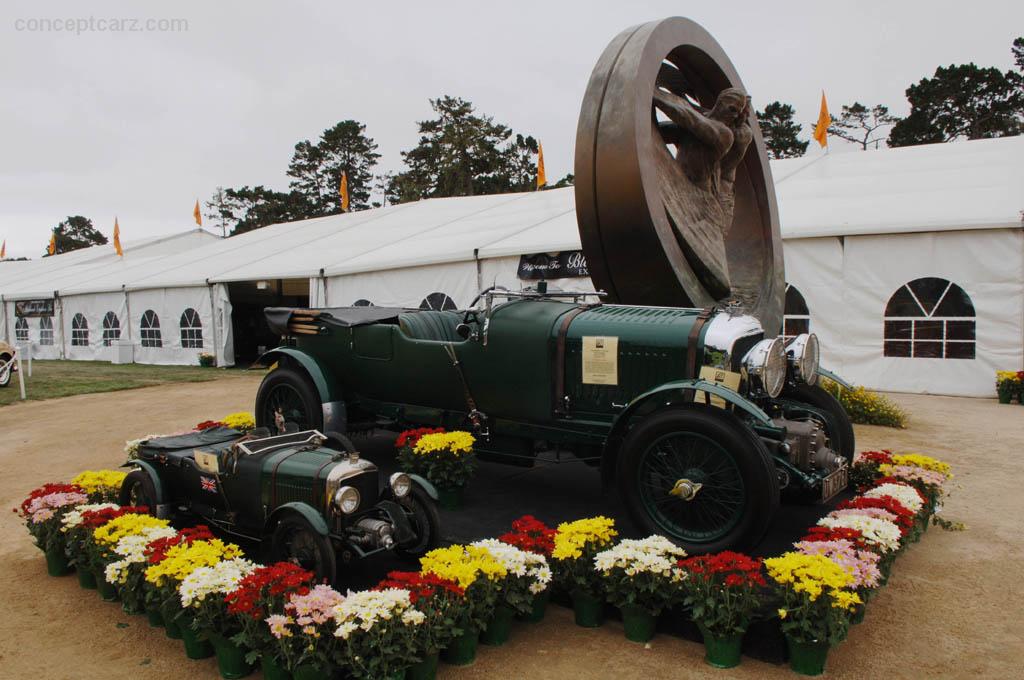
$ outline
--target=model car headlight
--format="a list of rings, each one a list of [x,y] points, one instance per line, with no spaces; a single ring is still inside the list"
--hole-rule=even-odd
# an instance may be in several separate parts
[[[412,485],[412,480],[406,473],[398,472],[391,475],[389,482],[392,491],[397,498],[405,497],[410,492]]]
[[[777,397],[781,392],[785,382],[787,367],[787,359],[782,339],[777,337],[773,339],[766,339],[759,342],[750,350],[744,358],[743,362],[751,379],[772,398]]]
[[[797,378],[809,385],[813,385],[817,381],[820,353],[819,342],[815,334],[801,334],[792,339],[786,347],[786,352],[789,363],[792,367]]]
[[[335,493],[334,500],[336,507],[346,514],[351,514],[359,508],[360,500],[360,494],[355,488],[347,486],[343,486]]]

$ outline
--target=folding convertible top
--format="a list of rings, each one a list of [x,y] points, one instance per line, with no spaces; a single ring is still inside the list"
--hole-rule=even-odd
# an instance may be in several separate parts
[[[342,327],[349,327],[386,322],[397,323],[399,314],[416,310],[371,306],[359,306],[316,309],[309,309],[278,307],[268,307],[264,311],[270,330],[278,335],[290,335],[289,324],[295,317],[305,318],[313,317],[319,322]]]

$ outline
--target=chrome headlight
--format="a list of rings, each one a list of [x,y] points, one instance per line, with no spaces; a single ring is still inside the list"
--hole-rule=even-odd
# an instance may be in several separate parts
[[[759,342],[750,350],[744,358],[743,362],[751,379],[772,398],[777,397],[781,392],[785,383],[787,368],[787,359],[782,339],[778,337],[773,339],[766,339]]]
[[[348,486],[343,486],[335,493],[334,500],[335,506],[345,514],[353,514],[359,507],[361,498],[359,492],[355,488]]]
[[[817,381],[820,353],[819,342],[815,334],[800,334],[791,340],[786,349],[788,360],[794,371],[797,378],[809,385],[813,385]]]
[[[411,491],[412,485],[412,480],[407,474],[400,472],[396,472],[389,477],[389,484],[392,491],[397,498],[405,497]]]

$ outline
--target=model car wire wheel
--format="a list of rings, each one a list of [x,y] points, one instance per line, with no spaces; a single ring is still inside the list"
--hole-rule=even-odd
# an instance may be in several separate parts
[[[633,519],[642,531],[661,533],[694,554],[752,546],[763,536],[778,506],[779,490],[773,462],[760,440],[734,415],[710,407],[695,408],[671,408],[648,415],[633,427],[623,443],[619,458],[618,471],[623,498]]]
[[[256,400],[256,425],[268,427],[274,432],[278,432],[278,426],[284,422],[291,422],[297,424],[300,430],[313,429],[320,429],[322,425],[321,403],[315,389],[304,374],[291,368],[279,368],[267,374],[260,386]]]
[[[282,518],[275,528],[272,539],[272,554],[274,560],[290,562],[314,573],[317,581],[325,580],[334,581],[336,562],[334,552],[329,540],[320,534],[301,516],[290,516]]]

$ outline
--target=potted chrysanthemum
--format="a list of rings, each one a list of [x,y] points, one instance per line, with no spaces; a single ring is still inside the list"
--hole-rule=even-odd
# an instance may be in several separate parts
[[[95,555],[97,579],[102,579],[105,585],[115,589],[126,613],[141,614],[146,611],[141,589],[124,588],[125,584],[111,578],[111,565],[121,563],[126,553],[135,551],[138,543],[142,543],[140,552],[148,541],[174,533],[168,520],[157,518],[147,514],[125,513],[111,520],[94,530],[91,545]]]
[[[761,592],[766,585],[762,573],[762,560],[738,553],[726,551],[716,554],[691,557],[678,563],[685,576],[681,584],[684,595],[683,603],[689,611],[690,617],[701,631],[705,646],[705,659],[708,664],[720,668],[730,668],[740,664],[742,639],[762,601]]]
[[[498,583],[498,599],[492,617],[481,634],[480,641],[486,644],[498,646],[505,643],[510,634],[513,617],[517,615],[525,616],[533,610],[534,598],[548,589],[552,576],[547,561],[542,555],[520,549],[496,539],[484,539],[470,545],[487,550],[506,570],[506,574]]]
[[[86,503],[88,498],[84,490],[76,485],[49,484],[32,491],[16,511],[24,521],[37,546],[45,553],[48,573],[52,576],[62,576],[70,572],[70,568],[65,549],[65,536],[62,530],[62,521],[66,514]]]
[[[647,642],[655,635],[657,618],[663,610],[678,601],[680,594],[679,583],[682,579],[682,573],[677,566],[678,561],[686,556],[686,552],[661,535],[653,535],[643,539],[624,539],[612,547],[595,554],[594,565],[607,600],[621,611],[627,639],[637,642]]]
[[[498,537],[500,541],[516,547],[522,550],[540,555],[549,561],[554,547],[554,538],[557,531],[531,515],[525,515],[512,522],[512,530]],[[546,588],[534,595],[530,611],[518,618],[535,623],[543,620],[550,595],[550,588]]]
[[[288,596],[283,612],[268,615],[264,623],[276,644],[270,657],[274,660],[268,664],[266,655],[263,660],[263,673],[266,680],[328,680],[334,667],[334,655],[339,642],[334,634],[337,628],[335,621],[335,608],[345,600],[344,596],[327,585],[320,583],[304,594],[295,592]]]
[[[183,611],[177,598],[170,596],[167,590],[146,579],[146,573],[151,567],[160,563],[168,556],[168,551],[173,547],[183,544],[187,545],[197,541],[211,540],[215,538],[206,525],[197,526],[183,529],[169,536],[156,538],[148,543],[143,550],[144,560],[141,566],[141,588],[142,596],[151,625],[162,625],[168,638],[178,640],[183,638],[180,617]]]
[[[859,623],[863,621],[867,601],[874,589],[881,585],[881,573],[878,565],[880,557],[877,553],[858,547],[854,541],[846,539],[821,540],[816,538],[806,539],[793,544],[797,551],[809,555],[821,555],[840,565],[851,573],[853,581],[850,587],[858,592],[862,601],[853,611],[850,623]]]
[[[151,542],[163,538],[169,538],[176,535],[177,531],[168,525],[144,527],[139,533],[129,534],[119,539],[111,551],[118,559],[105,565],[104,579],[116,588],[125,610],[135,613],[145,611],[152,627],[163,627],[163,619],[158,609],[146,607],[145,592],[143,587],[145,570],[148,565],[146,558],[146,548]]]
[[[560,524],[555,535],[551,563],[556,583],[569,594],[572,600],[576,625],[584,627],[599,627],[604,621],[602,580],[595,568],[594,557],[600,552],[610,547],[617,533],[614,527],[614,520],[603,516],[598,516]]]
[[[72,484],[80,487],[89,497],[89,503],[116,502],[123,482],[127,473],[122,470],[85,470],[72,479]]]
[[[778,557],[766,559],[764,563],[769,577],[781,602],[778,613],[789,652],[791,669],[803,675],[817,675],[823,673],[829,649],[845,639],[853,611],[862,600],[854,590],[854,577],[849,570],[823,555],[809,555],[799,552],[788,552]]]
[[[399,449],[397,459],[402,469],[408,473],[421,475],[437,488],[441,507],[447,509],[457,509],[462,507],[464,488],[476,468],[476,459],[472,449],[476,439],[468,432],[456,431],[452,432],[429,432],[401,439],[407,443]]]
[[[335,636],[339,643],[335,650],[335,664],[352,678],[371,680],[397,680],[404,677],[406,668],[414,662],[416,629],[425,623],[426,616],[412,605],[409,590],[389,588],[381,590],[371,590],[349,593],[341,603],[334,608]]]
[[[83,589],[98,589],[96,576],[87,563],[85,548],[85,540],[87,535],[91,534],[92,528],[83,525],[84,518],[92,511],[108,509],[116,509],[118,505],[111,503],[89,503],[73,507],[63,514],[60,520],[60,529],[65,547],[65,553],[70,563],[75,569],[79,585]]]

